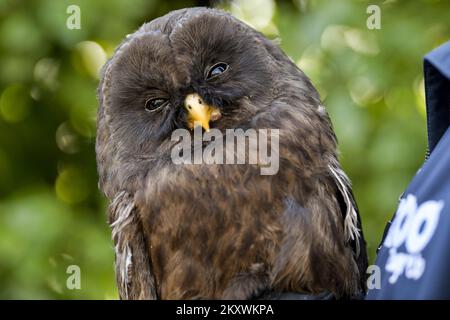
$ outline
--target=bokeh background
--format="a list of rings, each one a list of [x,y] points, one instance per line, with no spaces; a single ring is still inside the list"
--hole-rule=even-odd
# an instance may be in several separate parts
[[[105,214],[106,202],[97,188],[94,146],[95,141],[96,93],[99,69],[121,40],[144,22],[178,8],[200,5],[211,5],[228,10],[271,38],[281,39],[281,47],[307,74],[319,90],[331,116],[339,140],[343,166],[353,181],[355,195],[359,203],[371,261],[373,261],[385,224],[396,208],[399,196],[424,160],[426,145],[426,123],[422,68],[422,56],[450,38],[450,1],[310,1],[238,0],[230,2],[142,0],[0,0],[0,299],[117,299],[113,269],[113,248]],[[81,267],[81,290],[69,290],[66,286],[66,268],[73,264]],[[381,30],[369,30],[366,26],[368,4],[377,4],[381,9]],[[70,30],[66,27],[67,7],[74,4],[81,8],[81,30]]]

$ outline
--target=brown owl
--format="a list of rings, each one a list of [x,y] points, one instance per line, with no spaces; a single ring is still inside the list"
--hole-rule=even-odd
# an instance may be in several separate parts
[[[292,297],[299,296],[349,298],[364,294],[367,258],[360,220],[349,182],[337,159],[337,141],[329,118],[316,90],[301,70],[273,43],[247,25],[226,13],[215,9],[191,8],[172,12],[143,25],[140,29],[126,38],[103,69],[99,90],[98,130],[96,148],[100,187],[110,201],[109,215],[116,252],[116,274],[121,299],[258,299]],[[262,163],[221,164],[217,163],[174,163],[172,153],[177,142],[172,139],[173,131],[184,128],[191,135],[199,128],[205,133],[212,131],[225,133],[230,129],[276,129],[279,133],[277,151],[280,166],[275,174],[261,175]],[[202,141],[200,148],[207,148],[212,141]]]

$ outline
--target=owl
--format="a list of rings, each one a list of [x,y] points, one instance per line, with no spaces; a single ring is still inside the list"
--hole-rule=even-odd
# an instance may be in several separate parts
[[[98,92],[99,102],[96,149],[100,188],[109,200],[109,217],[115,248],[116,279],[121,299],[274,299],[314,297],[353,298],[364,295],[367,263],[367,257],[360,219],[349,181],[338,162],[336,138],[328,115],[316,90],[304,73],[287,57],[277,45],[244,23],[222,10],[204,8],[190,8],[171,12],[145,24],[123,41],[102,70]],[[263,175],[260,170],[262,163],[227,164],[207,163],[173,163],[172,152],[176,143],[171,137],[175,130],[183,129],[192,135],[199,127],[204,133],[213,130],[224,133],[230,129],[275,129],[279,132],[277,151],[279,166],[277,174]],[[207,148],[210,143],[202,141],[201,148]]]

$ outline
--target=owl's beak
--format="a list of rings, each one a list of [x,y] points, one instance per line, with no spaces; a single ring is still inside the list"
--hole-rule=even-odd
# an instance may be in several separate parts
[[[206,104],[199,94],[195,93],[187,95],[184,102],[184,106],[188,112],[188,125],[191,130],[197,125],[201,125],[205,131],[209,131],[209,123],[218,120],[221,116],[220,110],[207,104]]]

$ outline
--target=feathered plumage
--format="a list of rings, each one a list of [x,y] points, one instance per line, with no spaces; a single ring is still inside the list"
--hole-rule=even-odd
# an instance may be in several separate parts
[[[330,120],[317,92],[308,79],[276,45],[251,28],[224,12],[212,9],[194,8],[175,11],[144,25],[137,31],[127,37],[104,67],[99,88],[98,134],[96,147],[100,187],[111,202],[109,213],[116,253],[116,272],[120,296],[124,299],[184,299],[223,298],[244,299],[270,297],[287,292],[307,294],[332,294],[336,297],[353,297],[365,290],[366,251],[360,220],[349,182],[337,159],[337,144]],[[274,175],[260,175],[259,164],[230,165],[208,164],[175,165],[170,157],[174,142],[170,139],[172,131],[179,128],[191,129],[189,112],[183,104],[185,97],[194,94],[200,102],[213,107],[218,116],[208,125],[223,132],[227,129],[279,129],[279,172]],[[219,66],[219,76],[210,77],[212,66]]]

